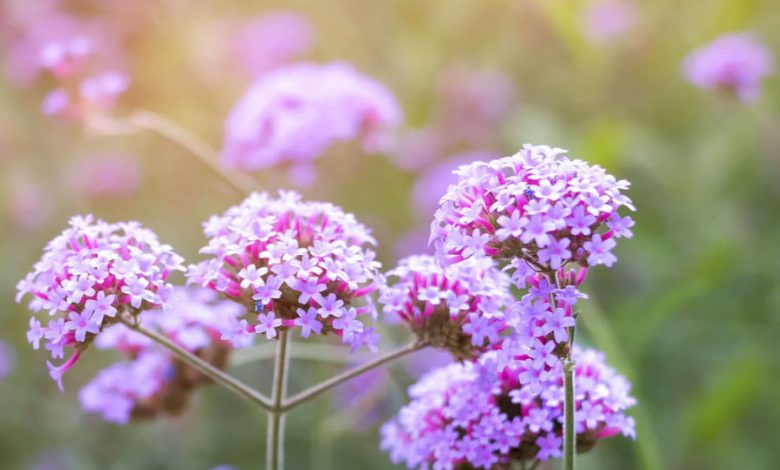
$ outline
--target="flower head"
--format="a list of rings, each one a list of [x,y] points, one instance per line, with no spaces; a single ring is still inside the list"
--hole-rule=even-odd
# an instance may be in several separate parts
[[[46,338],[46,348],[50,350],[53,358],[62,357],[63,347],[70,346],[80,353],[103,330],[116,321],[116,316],[124,310],[132,314],[161,305],[172,289],[167,279],[173,271],[184,270],[182,259],[167,245],[161,244],[154,233],[134,222],[111,224],[88,216],[72,218],[68,229],[48,244],[40,261],[34,265],[34,271],[17,284],[17,303],[28,294],[32,296],[28,307],[35,312],[46,311],[49,319],[45,326],[35,317],[31,318],[27,338],[36,350],[41,340]],[[53,376],[60,377],[76,360],[66,362],[66,366],[50,368]]]
[[[570,160],[564,150],[543,146],[525,145],[520,152],[512,156],[486,162],[475,162],[457,169],[458,181],[448,189],[435,215],[431,230],[431,240],[446,262],[455,262],[474,256],[489,256],[499,261],[526,260],[538,269],[556,270],[571,262],[586,266],[593,264],[610,264],[615,260],[610,251],[616,237],[631,235],[623,227],[632,223],[628,217],[615,219],[618,209],[624,206],[634,211],[631,200],[621,192],[630,186],[626,180],[617,180],[598,166],[591,166],[581,160]],[[620,231],[609,229],[615,220],[621,220]],[[595,257],[590,249],[598,251]]]
[[[499,343],[501,334],[507,327],[503,309],[511,303],[510,282],[509,277],[494,266],[492,261],[484,258],[470,260],[443,269],[432,256],[418,255],[401,260],[399,266],[387,273],[388,285],[383,291],[379,301],[384,304],[384,312],[405,322],[421,341],[426,341],[435,347],[446,349],[459,359],[472,358]]]
[[[370,295],[378,286],[381,280],[374,252],[368,246],[376,244],[368,229],[357,221],[354,216],[331,204],[303,201],[296,192],[282,192],[277,199],[265,193],[255,193],[220,217],[215,216],[205,224],[205,233],[210,243],[200,251],[212,258],[191,267],[189,278],[191,282],[213,289],[243,304],[246,312],[251,312],[247,327],[252,331],[274,338],[277,330],[300,326],[302,335],[336,333],[349,345],[362,339],[365,315],[376,317],[376,310]],[[234,328],[222,333],[230,335]]]
[[[458,468],[464,464],[478,468],[493,469],[508,468],[512,460],[546,460],[560,456],[563,416],[563,376],[560,368],[548,378],[543,390],[529,389],[518,370],[495,368],[492,353],[487,353],[476,363],[453,364],[431,371],[408,390],[412,401],[402,408],[395,419],[382,427],[382,448],[388,452],[395,463],[403,462],[408,467]],[[577,390],[577,447],[580,452],[590,449],[600,439],[619,433],[634,437],[634,421],[623,413],[636,402],[628,393],[630,386],[627,381],[604,363],[603,355],[595,350],[575,350]]]
[[[771,52],[756,36],[749,32],[728,34],[721,36],[708,45],[690,54],[683,63],[684,74],[693,85],[706,90],[724,90],[735,95],[742,101],[752,101],[758,98],[762,80],[775,71],[775,62]]]
[[[355,71],[349,64],[334,63],[325,65],[299,64],[280,68],[262,76],[232,110],[226,122],[222,161],[227,166],[255,170],[286,163],[296,166],[308,166],[333,143],[360,138],[367,150],[376,150],[382,147],[382,132],[399,124],[401,117],[400,109],[393,95],[381,84]]]

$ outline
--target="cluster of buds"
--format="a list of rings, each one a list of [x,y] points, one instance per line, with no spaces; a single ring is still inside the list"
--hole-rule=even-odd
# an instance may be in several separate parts
[[[105,420],[121,424],[126,423],[132,419],[147,419],[162,415],[177,415],[185,410],[196,387],[202,384],[212,382],[209,378],[177,358],[170,352],[146,337],[121,324],[116,324],[105,330],[95,341],[97,348],[117,350],[127,358],[100,371],[96,377],[81,389],[80,397],[83,408],[89,412],[99,413]],[[138,318],[146,328],[152,328],[169,337],[175,344],[219,369],[226,369],[231,345],[220,340],[220,325],[243,314],[243,310],[240,305],[226,300],[218,301],[216,293],[210,290],[195,288],[176,288],[162,308],[145,311]]]
[[[62,389],[62,374],[73,366],[81,354],[102,330],[117,322],[119,314],[137,316],[140,312],[163,305],[172,288],[167,279],[174,270],[184,271],[183,260],[167,245],[161,244],[154,233],[135,222],[111,224],[85,216],[70,219],[70,227],[48,244],[40,261],[34,265],[34,270],[18,283],[16,299],[19,303],[26,294],[33,296],[28,307],[35,312],[46,311],[49,318],[45,325],[35,316],[31,317],[27,334],[28,342],[37,350],[43,340],[53,359],[63,359],[66,346],[75,351],[66,362],[59,367],[47,362],[51,376]]]
[[[375,254],[368,246],[376,244],[368,229],[357,221],[354,216],[329,203],[306,202],[295,192],[282,192],[277,199],[265,193],[255,193],[220,217],[214,216],[205,225],[205,233],[210,243],[200,251],[212,258],[190,267],[188,276],[191,283],[211,288],[242,304],[250,316],[223,328],[223,338],[240,345],[252,334],[262,334],[268,339],[276,338],[279,330],[299,327],[301,336],[336,334],[354,349],[363,346],[375,349],[378,338],[372,327],[366,327],[362,321],[366,316],[376,319],[377,311],[370,294],[381,285],[380,265],[375,259]]]
[[[387,273],[388,285],[383,291],[379,301],[384,304],[384,312],[394,318],[398,318],[407,324],[420,340],[434,347],[448,350],[458,360],[477,358],[479,354],[500,344],[501,334],[508,328],[504,312],[512,300],[509,277],[494,266],[492,261],[485,258],[468,260],[443,269],[432,256],[419,255],[403,259],[397,267]]]

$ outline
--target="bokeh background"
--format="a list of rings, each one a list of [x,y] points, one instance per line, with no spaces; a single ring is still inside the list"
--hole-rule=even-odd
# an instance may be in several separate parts
[[[630,378],[640,404],[633,411],[639,439],[609,438],[579,460],[582,469],[780,469],[780,348],[780,242],[780,82],[770,76],[757,101],[747,103],[690,86],[680,70],[684,56],[726,32],[749,30],[780,55],[780,10],[775,0],[632,1],[624,22],[592,18],[594,2],[538,0],[447,0],[217,1],[152,0],[54,1],[1,0],[0,5],[0,50],[6,68],[0,79],[0,287],[0,469],[207,469],[223,463],[242,469],[259,468],[264,454],[265,416],[216,386],[203,389],[185,416],[117,427],[80,410],[77,391],[96,371],[116,357],[92,350],[67,377],[63,395],[47,376],[43,351],[32,351],[23,338],[30,313],[14,302],[15,286],[73,214],[90,212],[108,220],[140,220],[191,262],[204,242],[199,223],[242,199],[184,149],[152,133],[110,134],[42,114],[41,101],[54,85],[50,77],[28,65],[31,29],[46,29],[52,15],[70,15],[106,35],[113,65],[128,74],[132,83],[117,105],[116,117],[144,108],[168,117],[218,149],[222,143],[224,118],[254,78],[239,56],[262,46],[235,37],[252,20],[279,9],[298,13],[310,25],[310,44],[293,59],[320,62],[343,60],[386,85],[397,97],[406,115],[395,146],[381,155],[366,155],[357,144],[338,144],[316,162],[317,178],[309,187],[297,187],[308,197],[336,202],[375,230],[384,267],[393,267],[399,256],[422,250],[431,212],[415,195],[415,184],[451,160],[513,153],[525,142],[559,145],[633,183],[629,194],[637,205],[635,236],[617,247],[619,262],[611,269],[592,269],[578,339],[606,351],[609,362]],[[286,458],[290,469],[393,468],[378,446],[378,426],[404,403],[406,388],[427,365],[443,360],[428,353],[322,397],[289,415]],[[299,390],[357,360],[338,353],[328,362],[306,360],[307,348],[321,343],[296,341],[291,390]],[[272,363],[261,360],[235,367],[236,375],[267,389]],[[258,190],[297,186],[285,169],[269,169],[252,176]],[[405,340],[402,330],[385,327],[382,349]]]

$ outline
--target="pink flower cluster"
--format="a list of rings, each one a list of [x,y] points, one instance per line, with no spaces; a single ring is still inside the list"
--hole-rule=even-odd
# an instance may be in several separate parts
[[[194,388],[201,383],[208,382],[207,378],[178,360],[169,351],[140,334],[118,323],[106,329],[95,341],[97,348],[118,350],[127,358],[100,371],[96,377],[81,389],[80,398],[82,406],[86,411],[100,414],[107,421],[123,424],[135,418],[149,418],[162,414],[178,414],[184,410]],[[215,292],[205,289],[176,288],[162,308],[141,312],[138,320],[147,328],[155,329],[167,336],[184,349],[191,352],[219,368],[226,367],[230,345],[219,340],[219,330],[221,325],[243,314],[241,306],[231,301],[218,301]]]
[[[52,377],[62,389],[62,374],[74,365],[83,351],[99,332],[116,321],[116,316],[124,311],[134,314],[161,305],[172,288],[167,281],[171,272],[178,270],[184,271],[183,260],[167,245],[161,244],[154,233],[135,222],[110,224],[87,215],[70,219],[70,227],[48,244],[40,261],[34,265],[34,270],[18,283],[16,301],[20,302],[26,294],[33,295],[28,307],[35,312],[47,311],[50,318],[44,326],[35,315],[30,320],[27,338],[36,350],[43,340],[53,359],[64,358],[64,347],[72,347],[75,353],[60,367],[47,362]]]
[[[399,124],[402,114],[394,96],[380,83],[359,73],[346,63],[319,65],[305,63],[280,68],[262,76],[241,99],[232,110],[226,122],[222,161],[225,166],[253,170],[284,164],[307,167],[333,143],[357,138],[361,138],[367,151],[380,150],[384,145],[384,131]]]
[[[721,36],[708,45],[692,53],[683,61],[684,74],[693,85],[706,90],[724,90],[734,95],[743,101],[753,101],[759,97],[762,79],[775,72],[775,60],[770,50],[751,32],[728,34]]]
[[[306,202],[295,192],[281,192],[277,199],[265,193],[254,193],[239,205],[231,208],[222,216],[213,216],[205,225],[204,231],[210,242],[200,252],[212,257],[189,268],[189,282],[213,289],[243,304],[251,319],[238,320],[222,330],[223,337],[240,346],[249,335],[262,334],[268,339],[276,338],[278,330],[299,327],[302,337],[333,332],[354,348],[365,345],[375,350],[378,338],[373,329],[365,326],[361,318],[367,315],[376,319],[377,312],[370,295],[380,284],[379,264],[375,259],[375,253],[366,246],[376,244],[368,229],[357,221],[354,216],[329,203]]]
[[[611,266],[617,258],[612,253],[616,238],[631,236],[631,217],[621,217],[617,210],[623,206],[634,210],[631,200],[621,192],[630,186],[626,180],[617,180],[598,166],[592,166],[581,160],[569,160],[565,150],[543,146],[526,145],[516,155],[486,162],[475,162],[457,169],[458,180],[444,195],[431,227],[431,240],[444,263],[457,262],[473,256],[488,256],[500,261],[510,261],[517,258],[524,259],[540,270],[556,270],[571,262],[586,266],[602,264]]]
[[[560,369],[542,390],[527,386],[522,371],[505,369],[497,373],[491,364],[495,359],[488,353],[477,363],[452,364],[430,372],[408,390],[412,401],[402,409],[394,420],[385,424],[382,429],[382,448],[388,452],[395,463],[405,463],[408,468],[425,468],[448,469],[465,468],[504,469],[516,461],[532,462],[543,461],[561,456],[563,417],[563,383]],[[603,354],[596,351],[574,349],[576,363],[575,380],[577,384],[576,413],[577,448],[581,452],[588,450],[599,440],[620,433],[634,437],[634,420],[623,413],[637,402],[629,395],[630,383],[605,364]]]
[[[512,300],[509,277],[495,267],[492,261],[486,258],[472,259],[444,268],[438,265],[434,257],[421,255],[402,259],[396,268],[387,273],[389,286],[383,289],[379,302],[384,304],[384,312],[405,322],[421,341],[426,341],[434,347],[448,350],[459,360],[476,358],[479,354],[501,343],[501,335],[507,327],[504,311]],[[389,281],[396,278],[396,282]]]

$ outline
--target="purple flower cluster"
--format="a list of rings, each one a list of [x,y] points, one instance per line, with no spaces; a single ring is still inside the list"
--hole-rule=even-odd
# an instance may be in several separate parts
[[[96,377],[80,390],[81,406],[87,411],[101,414],[105,420],[125,425],[131,418],[149,418],[161,414],[177,414],[183,411],[194,388],[201,383],[208,382],[207,378],[178,360],[167,350],[140,334],[120,324],[116,324],[105,330],[95,341],[97,348],[118,350],[128,358],[100,371]],[[162,308],[145,311],[138,317],[145,327],[156,329],[167,336],[180,346],[219,368],[226,367],[230,345],[219,340],[219,330],[221,325],[243,314],[241,306],[229,301],[218,301],[216,293],[206,289],[176,288]]]
[[[365,246],[376,244],[368,229],[357,221],[354,216],[329,203],[304,202],[296,192],[281,192],[277,199],[265,193],[254,193],[239,205],[231,208],[222,216],[213,216],[205,225],[204,231],[210,242],[200,252],[213,257],[191,267],[189,271],[189,282],[216,290],[244,305],[251,318],[238,320],[222,329],[223,339],[228,339],[238,346],[250,335],[261,334],[270,339],[276,337],[279,330],[299,327],[302,337],[333,332],[354,348],[366,345],[374,351],[378,338],[373,328],[366,327],[360,318],[367,315],[376,318],[377,312],[370,295],[380,285],[379,263],[374,259],[376,254]]]
[[[421,341],[425,341],[434,347],[448,350],[459,360],[476,358],[479,354],[501,343],[501,333],[506,330],[507,324],[503,312],[512,300],[509,277],[495,267],[492,261],[486,258],[472,259],[444,268],[437,264],[436,260],[430,256],[418,255],[401,260],[396,268],[387,273],[389,285],[381,292],[380,301],[384,306],[384,312],[405,322]],[[391,282],[392,278],[397,278],[397,282]]]
[[[557,270],[571,262],[586,266],[602,264],[611,266],[616,259],[612,252],[617,237],[631,237],[632,218],[619,216],[618,210],[622,205],[634,211],[631,199],[620,192],[630,187],[628,181],[616,179],[599,166],[592,166],[581,160],[569,160],[565,150],[543,146],[526,145],[516,155],[487,162],[475,162],[457,169],[458,180],[444,195],[431,227],[431,239],[440,257],[447,263],[456,262],[475,256],[488,256],[500,261],[523,259],[542,270]]]
[[[256,170],[282,164],[307,167],[333,143],[358,138],[362,139],[364,147],[369,151],[380,150],[384,145],[384,131],[399,124],[402,114],[394,96],[380,83],[359,73],[346,63],[334,63],[322,65],[303,63],[277,69],[261,77],[233,108],[226,122],[222,161],[225,166]]]
[[[775,72],[775,62],[771,51],[751,32],[728,34],[721,36],[708,45],[690,54],[683,62],[683,67],[685,75],[692,84],[702,89],[709,90],[723,90],[734,95],[741,100],[747,102],[757,99],[760,93],[762,79]]]
[[[561,368],[549,380],[543,390],[527,386],[521,370],[504,369],[497,373],[491,353],[487,353],[476,363],[455,363],[430,372],[408,390],[412,401],[402,409],[394,420],[385,424],[382,429],[382,448],[389,452],[394,463],[405,463],[408,468],[435,468],[439,469],[472,468],[499,469],[508,468],[513,461],[543,461],[561,456],[564,392]],[[596,351],[575,349],[577,391],[576,396],[576,426],[578,451],[583,452],[593,447],[598,440],[620,433],[634,438],[634,420],[623,413],[637,401],[629,395],[630,383],[605,364],[603,354]]]
[[[64,347],[72,347],[75,353],[60,367],[47,362],[52,377],[62,389],[61,375],[70,368],[97,334],[116,321],[116,316],[124,311],[134,314],[162,304],[172,288],[167,281],[172,271],[184,271],[183,260],[167,245],[161,244],[154,233],[135,222],[110,224],[89,215],[70,219],[70,227],[48,244],[40,261],[34,265],[34,270],[18,283],[16,301],[20,302],[26,294],[33,295],[28,307],[35,312],[46,311],[50,318],[44,326],[35,315],[30,320],[27,340],[37,350],[43,340],[53,359],[64,358]]]

